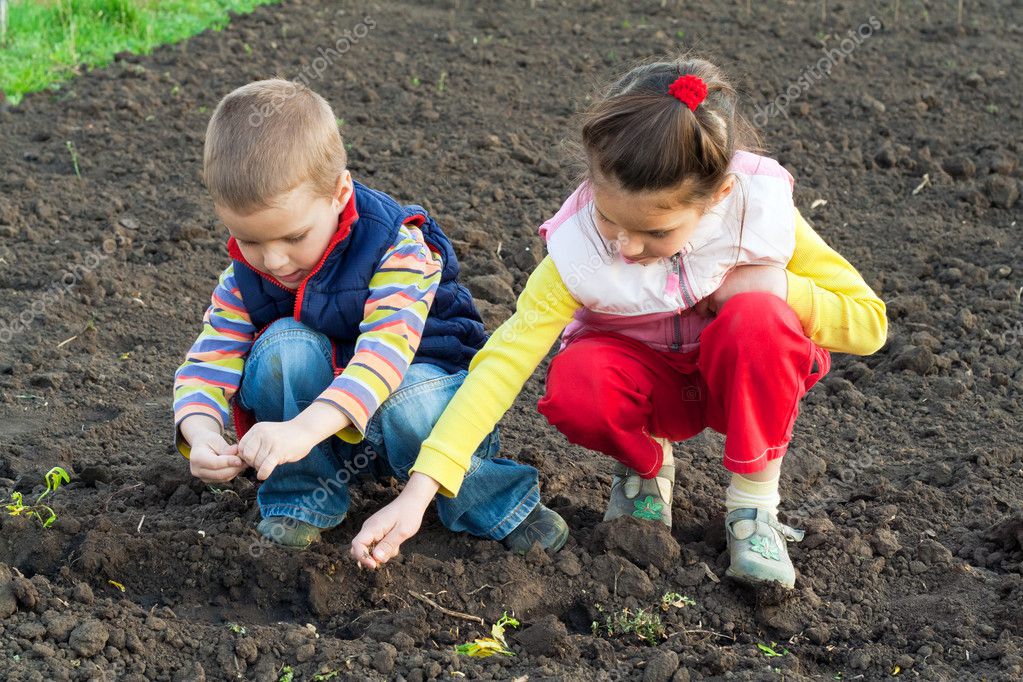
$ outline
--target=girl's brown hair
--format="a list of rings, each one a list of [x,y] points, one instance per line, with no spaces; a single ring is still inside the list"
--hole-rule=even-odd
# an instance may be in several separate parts
[[[651,191],[679,187],[678,203],[707,203],[724,181],[733,155],[739,149],[758,151],[761,145],[756,131],[738,110],[738,96],[719,68],[703,59],[681,57],[645,64],[632,69],[612,85],[608,92],[583,116],[582,145],[590,180],[607,179],[615,181],[626,191]],[[707,98],[692,111],[669,92],[669,86],[682,75],[693,75],[703,80],[707,87]]]

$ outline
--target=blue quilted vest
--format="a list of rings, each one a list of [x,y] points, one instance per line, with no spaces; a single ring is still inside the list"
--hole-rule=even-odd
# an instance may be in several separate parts
[[[433,219],[419,206],[402,206],[389,196],[355,182],[353,197],[341,215],[338,232],[321,265],[296,291],[289,290],[270,276],[256,270],[246,262],[232,239],[228,246],[235,263],[234,273],[247,311],[255,328],[260,331],[281,317],[293,317],[331,339],[335,355],[335,372],[340,372],[352,358],[369,293],[369,283],[386,251],[393,245],[401,225],[408,223],[420,228],[428,245],[443,261],[441,281],[427,319],[421,341],[413,362],[435,364],[450,373],[468,368],[469,362],[486,340],[483,324],[468,290],[458,282],[459,266],[450,241]]]

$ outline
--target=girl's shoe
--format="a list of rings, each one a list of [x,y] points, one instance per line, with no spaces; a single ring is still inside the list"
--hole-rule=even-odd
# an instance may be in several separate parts
[[[728,576],[754,586],[771,582],[792,590],[795,580],[795,570],[788,555],[786,541],[800,542],[804,536],[804,531],[794,529],[779,522],[776,516],[765,509],[755,508],[739,508],[727,514],[725,521],[728,548],[730,555],[730,565],[726,572]]]
[[[279,517],[268,517],[261,520],[257,527],[260,534],[274,543],[285,547],[303,549],[308,548],[311,544],[320,540],[321,533],[331,528],[323,529],[303,521],[290,517],[277,516]]]
[[[648,520],[659,521],[671,529],[672,522],[672,494],[675,477],[675,469],[671,442],[664,439],[657,439],[662,445],[664,454],[662,466],[655,477],[651,479],[643,479],[634,471],[622,465],[618,465],[612,482],[610,498],[604,517],[604,521],[627,516]]]
[[[518,554],[526,554],[532,547],[535,542],[539,542],[543,549],[552,552],[556,552],[562,548],[569,536],[569,530],[567,524],[561,516],[542,504],[538,504],[530,513],[523,522],[509,533],[502,541],[506,548]]]

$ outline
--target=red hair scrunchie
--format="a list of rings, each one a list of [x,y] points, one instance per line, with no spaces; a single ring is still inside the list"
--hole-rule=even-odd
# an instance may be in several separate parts
[[[705,99],[708,91],[706,83],[698,76],[686,74],[681,76],[672,83],[668,89],[669,93],[683,103],[693,112]]]

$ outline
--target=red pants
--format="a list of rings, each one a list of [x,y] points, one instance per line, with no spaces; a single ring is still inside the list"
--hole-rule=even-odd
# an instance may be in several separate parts
[[[715,320],[702,332],[699,349],[686,353],[661,352],[623,335],[596,333],[580,336],[555,357],[548,372],[546,395],[539,401],[539,411],[571,442],[609,455],[646,478],[653,477],[662,465],[662,449],[651,436],[680,441],[696,436],[707,426],[725,435],[724,466],[738,474],[760,472],[769,461],[785,455],[802,397],[830,368],[830,354],[808,340],[794,311],[782,299],[767,293],[747,293],[735,296],[724,305]]]

